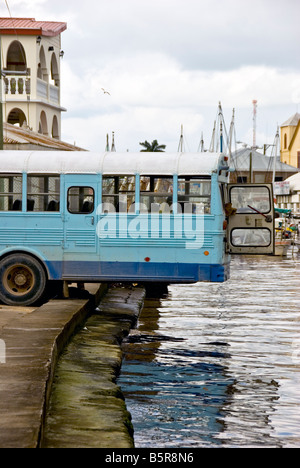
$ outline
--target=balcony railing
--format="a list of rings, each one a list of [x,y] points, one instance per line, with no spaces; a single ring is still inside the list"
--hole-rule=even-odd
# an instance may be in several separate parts
[[[5,74],[3,81],[3,91],[7,98],[10,98],[16,100],[21,99],[19,100],[27,99],[29,95],[35,100],[35,96],[32,96],[33,91],[32,86],[32,82],[30,76],[26,75],[21,76],[18,74]],[[59,87],[51,84],[37,77],[36,91],[36,98],[40,98],[54,104],[59,105],[60,101],[60,92]]]
[[[4,91],[7,96],[26,96],[31,94],[31,81],[30,77],[26,76],[12,75],[7,76],[7,74],[4,78]]]
[[[44,81],[39,78],[37,78],[37,96],[41,98],[56,104],[59,104],[59,99],[60,101],[59,94],[59,88],[56,86]]]
[[[50,90],[50,101],[55,103],[58,104],[59,104],[59,88],[56,86],[50,84],[49,86]]]
[[[38,78],[37,79],[37,96],[42,98],[44,99],[48,99],[48,83]]]

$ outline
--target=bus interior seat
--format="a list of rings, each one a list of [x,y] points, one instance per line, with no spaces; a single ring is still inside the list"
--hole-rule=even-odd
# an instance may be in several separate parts
[[[34,211],[34,208],[35,200],[29,199],[27,201],[27,211],[31,211],[30,212]]]
[[[59,202],[58,202],[55,200],[51,200],[48,205],[47,209],[48,213],[49,211],[52,212],[58,212],[59,210]]]
[[[18,200],[15,200],[13,204],[12,211],[22,211],[22,201],[17,199]]]
[[[93,212],[93,203],[89,201],[85,201],[83,204],[81,212],[84,213],[89,213]]]

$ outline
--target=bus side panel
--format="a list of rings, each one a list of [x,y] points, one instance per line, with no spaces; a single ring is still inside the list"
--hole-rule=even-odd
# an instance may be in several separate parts
[[[146,262],[142,263],[134,262],[101,262],[100,265],[96,262],[69,262],[68,267],[68,271],[73,271],[72,275],[65,275],[64,279],[72,281],[80,280],[87,281],[109,281],[132,282],[157,282],[180,283],[192,283],[201,281],[216,282],[223,282],[229,279],[229,265],[194,264],[190,263],[186,264],[180,263],[156,263]]]
[[[131,215],[127,217],[127,228],[122,230],[122,235],[117,229],[116,233],[109,230],[105,232],[98,230],[100,259],[98,275],[102,280],[137,281],[166,281],[170,282],[225,281],[229,278],[229,259],[225,252],[223,222],[223,215],[206,215],[197,221],[195,215],[190,216],[185,227],[182,215],[171,214],[168,220],[163,214],[160,218],[145,214],[137,216]],[[82,272],[82,266],[74,264],[68,266],[67,271]],[[105,216],[105,222],[101,225],[112,226],[117,225],[110,216]],[[141,229],[132,236],[131,229],[133,219]],[[97,264],[88,264],[89,275],[93,272],[97,275]],[[153,225],[160,227],[153,230]],[[124,229],[124,219],[122,225]]]
[[[48,275],[49,279],[61,279],[62,255],[63,249],[64,235],[62,219],[59,213],[52,214],[44,213],[14,213],[10,212],[1,214],[2,224],[0,232],[0,257],[17,251],[30,253],[42,261],[48,270]]]

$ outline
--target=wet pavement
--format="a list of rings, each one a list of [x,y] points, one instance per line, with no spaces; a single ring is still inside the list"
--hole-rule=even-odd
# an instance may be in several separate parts
[[[10,307],[0,306],[0,448],[35,448],[39,447],[43,432],[45,411],[51,389],[53,373],[59,354],[84,318],[93,310],[101,295],[101,287],[97,285],[89,285],[90,298],[64,300],[54,299],[36,309],[32,308]]]

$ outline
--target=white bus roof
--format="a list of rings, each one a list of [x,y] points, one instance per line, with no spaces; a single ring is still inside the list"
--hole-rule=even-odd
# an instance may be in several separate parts
[[[31,152],[23,151],[2,151],[0,154],[0,173],[23,173],[23,172],[35,174],[94,174],[101,173],[105,175],[132,175],[136,174],[151,175],[210,175],[217,170],[220,163],[220,153],[149,153],[145,152],[133,153],[122,153],[110,152],[104,153],[53,151],[49,152],[45,151],[35,151]]]

